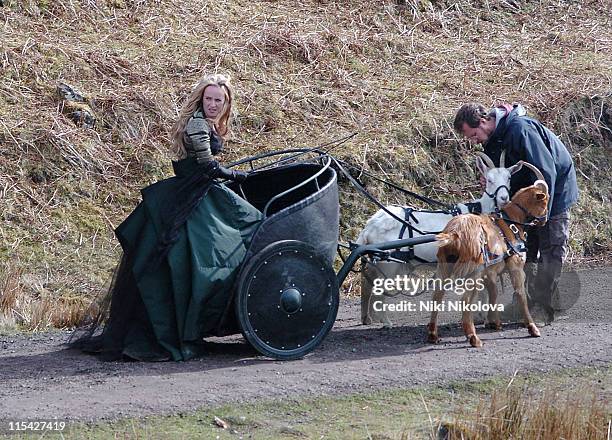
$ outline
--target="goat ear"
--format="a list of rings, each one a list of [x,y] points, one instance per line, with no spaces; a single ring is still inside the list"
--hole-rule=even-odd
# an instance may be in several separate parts
[[[488,173],[488,168],[487,166],[480,157],[476,157],[476,164],[478,169],[482,175],[486,177],[487,171]]]
[[[548,187],[547,183],[543,180],[536,180],[533,185],[539,188],[547,194],[548,194]]]
[[[508,171],[509,169],[511,175],[515,174],[517,172],[522,169],[524,161],[519,161],[518,163],[508,168]]]
[[[544,200],[547,196],[547,194],[542,192],[538,192],[537,194],[536,192],[536,199],[539,200]]]

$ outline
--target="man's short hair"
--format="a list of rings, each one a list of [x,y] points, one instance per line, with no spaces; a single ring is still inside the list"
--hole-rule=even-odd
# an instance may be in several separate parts
[[[464,123],[473,128],[479,127],[481,117],[490,120],[491,115],[484,106],[478,103],[468,103],[461,106],[455,115],[454,126],[455,131],[461,133]]]

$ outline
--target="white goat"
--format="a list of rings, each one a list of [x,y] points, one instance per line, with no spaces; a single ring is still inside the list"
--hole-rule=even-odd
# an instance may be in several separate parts
[[[359,245],[382,243],[412,236],[417,237],[425,234],[441,232],[455,215],[469,213],[467,204],[455,204],[456,211],[454,215],[444,211],[412,210],[406,219],[406,214],[410,208],[396,205],[387,206],[386,209],[398,217],[406,220],[410,226],[406,227],[382,209],[376,212],[367,222],[356,241]],[[510,200],[509,188],[511,176],[522,167],[518,164],[505,169],[505,151],[503,151],[500,160],[500,167],[495,167],[492,161],[486,154],[479,152],[476,158],[476,166],[487,183],[482,197],[468,204],[480,204],[480,211],[484,214],[493,212],[497,209],[502,209]],[[414,258],[421,262],[435,263],[438,245],[434,242],[414,246]],[[372,291],[362,284],[361,294],[362,312],[362,324],[370,324],[372,320],[370,313],[370,307]],[[386,313],[382,312],[380,316],[386,328],[392,325]],[[385,277],[393,278],[400,273],[389,273],[387,269]],[[395,265],[398,270],[402,270],[401,265]],[[402,248],[401,251],[408,251],[408,248]],[[363,274],[362,279],[369,274]]]

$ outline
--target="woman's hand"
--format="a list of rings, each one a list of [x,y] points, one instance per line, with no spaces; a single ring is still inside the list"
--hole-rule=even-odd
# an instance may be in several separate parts
[[[215,173],[214,177],[218,177],[234,181],[238,183],[245,181],[248,176],[248,173],[240,170],[234,170],[226,168],[222,166],[218,166],[216,174]]]
[[[246,172],[239,170],[232,170],[232,174],[233,174],[232,178],[235,182],[240,183],[244,182],[247,178],[249,174]]]

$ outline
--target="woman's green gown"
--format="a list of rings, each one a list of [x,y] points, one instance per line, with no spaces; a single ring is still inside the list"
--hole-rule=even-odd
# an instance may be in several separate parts
[[[232,287],[252,235],[262,217],[259,211],[224,185],[211,180],[209,189],[179,229],[178,238],[160,264],[150,265],[160,241],[169,205],[173,204],[185,178],[198,170],[193,158],[173,163],[176,176],[156,183],[142,190],[143,201],[115,231],[124,252],[125,270],[130,281],[113,294],[110,317],[102,336],[102,352],[111,352],[139,360],[186,360],[201,355],[203,337],[228,334],[236,331],[232,305]]]

